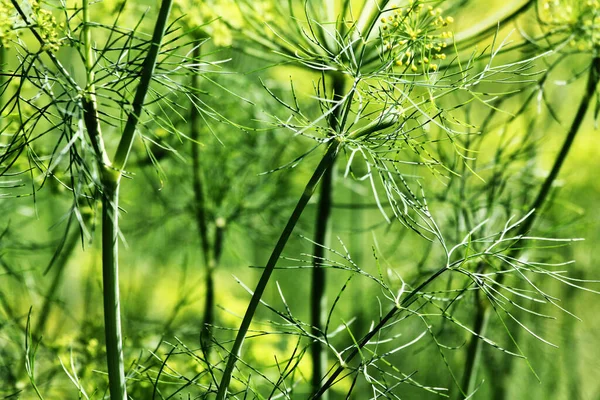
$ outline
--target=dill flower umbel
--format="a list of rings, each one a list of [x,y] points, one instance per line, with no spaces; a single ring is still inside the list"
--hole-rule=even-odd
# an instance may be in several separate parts
[[[0,0],[0,46],[9,46],[10,42],[16,38],[16,32],[14,28],[15,17],[15,13],[13,8],[9,0]]]
[[[539,8],[540,20],[551,29],[556,32],[568,32],[569,36],[566,39],[571,47],[581,51],[588,51],[600,48],[600,0],[541,0],[541,4]]]
[[[56,19],[50,11],[41,7],[39,2],[35,0],[31,0],[31,4],[32,12],[31,17],[37,25],[37,29],[38,33],[44,42],[44,50],[47,50],[55,52],[59,49],[61,41],[61,28]]]
[[[58,22],[51,11],[43,7],[39,1],[35,0],[30,0],[21,2],[20,6],[25,16],[25,21],[20,15],[12,4],[10,0],[0,0],[0,44],[7,46],[11,41],[16,39],[18,35],[18,31],[28,26],[30,26],[35,29],[43,44],[42,51],[57,52],[63,40],[64,24]]]
[[[392,14],[381,18],[380,30],[383,41],[383,52],[390,52],[397,66],[404,66],[415,72],[421,69],[434,71],[438,69],[437,61],[446,59],[444,50],[452,40],[453,34],[447,27],[455,20],[449,16],[444,17],[442,10],[431,5],[426,5],[422,2],[411,0],[407,6],[395,9]]]

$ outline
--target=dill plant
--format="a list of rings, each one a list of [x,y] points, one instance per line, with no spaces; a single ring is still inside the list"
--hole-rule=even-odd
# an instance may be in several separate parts
[[[86,225],[101,211],[104,320],[109,391],[112,399],[127,399],[121,323],[118,258],[119,240],[119,193],[135,138],[150,139],[144,131],[153,123],[173,132],[171,118],[165,110],[175,110],[174,94],[197,96],[179,83],[180,76],[196,73],[195,64],[181,48],[179,33],[168,25],[172,1],[164,0],[160,5],[155,22],[150,27],[152,34],[143,33],[143,17],[131,28],[120,27],[126,3],[120,5],[111,24],[95,23],[91,16],[93,5],[86,1],[75,7],[60,3],[18,2],[3,2],[1,11],[10,17],[2,21],[2,50],[5,57],[9,54],[16,60],[4,65],[2,91],[2,149],[0,163],[5,188],[13,191],[8,195],[37,197],[37,193],[47,181],[57,181],[73,198],[69,220],[78,220],[82,232],[87,233]],[[65,67],[61,59],[70,49],[80,57],[73,69]],[[36,391],[32,355],[31,351],[27,357],[27,372]],[[28,325],[28,351],[36,346]],[[84,216],[83,205],[89,208],[91,214]],[[27,191],[26,180],[32,189]]]
[[[184,34],[169,26],[165,38],[157,41],[142,33],[142,23],[132,30],[112,25],[91,23],[89,10],[57,7],[68,22],[63,26],[37,5],[25,13],[50,31],[40,33],[42,53],[29,48],[34,23],[21,20],[9,5],[10,25],[22,33],[7,40],[18,48],[18,72],[7,64],[10,86],[3,83],[2,135],[3,186],[16,196],[36,195],[45,180],[52,181],[73,195],[68,224],[79,223],[85,237],[98,211],[103,213],[105,265],[114,267],[106,301],[116,303],[115,251],[118,239],[118,190],[127,165],[147,162],[141,155],[127,162],[134,136],[140,137],[162,181],[161,158],[174,150],[157,131],[191,137],[192,168],[181,181],[183,205],[164,197],[168,213],[195,217],[209,286],[224,243],[226,229],[235,224],[254,229],[251,213],[284,196],[288,187],[250,184],[242,172],[254,175],[296,148],[295,141],[310,145],[273,173],[298,167],[311,168],[311,157],[321,156],[267,263],[257,288],[243,287],[253,296],[232,347],[215,333],[210,290],[206,290],[203,339],[200,351],[175,338],[174,344],[163,341],[127,374],[135,388],[126,393],[132,397],[173,397],[192,393],[202,398],[295,398],[306,393],[312,398],[323,398],[334,388],[345,396],[403,397],[412,387],[445,397],[449,389],[422,381],[412,364],[423,348],[433,348],[454,381],[456,398],[474,397],[481,387],[476,376],[481,344],[487,344],[504,356],[527,359],[514,335],[503,341],[484,329],[493,314],[544,341],[520,316],[550,317],[539,309],[545,304],[562,308],[537,282],[542,277],[580,289],[581,283],[561,270],[567,263],[549,258],[546,248],[569,243],[569,239],[544,238],[529,234],[561,165],[544,182],[539,196],[531,197],[540,184],[533,173],[539,137],[530,131],[522,135],[515,127],[520,116],[530,116],[531,104],[547,102],[545,87],[550,75],[531,66],[547,48],[546,37],[561,38],[550,47],[585,53],[590,50],[561,28],[564,20],[539,19],[554,35],[529,36],[531,59],[522,59],[510,51],[527,47],[494,40],[487,53],[469,47],[485,33],[493,36],[497,26],[480,26],[468,35],[454,34],[453,13],[466,1],[330,2],[255,2],[237,1],[240,22],[227,18],[204,24],[229,10],[230,2],[202,3],[201,18],[184,19]],[[264,91],[278,108],[264,125],[295,136],[294,144],[275,142],[259,123],[234,124],[235,129],[260,130],[257,136],[241,136],[210,126],[208,119],[230,119],[203,102],[201,51],[210,35],[216,45],[227,45],[273,64],[299,66],[313,75],[294,74],[286,91],[271,80],[263,80]],[[353,255],[362,250],[331,239],[330,231],[340,230],[332,216],[343,183],[368,188],[371,208],[377,211],[388,238],[399,230],[394,246],[419,257],[418,265],[397,268],[376,244],[372,260],[358,262]],[[278,284],[279,307],[262,298],[276,268],[311,272],[313,293],[308,322],[297,316],[307,307],[290,304]],[[381,297],[371,311],[372,323],[364,330],[340,311],[344,302],[357,302],[349,287],[358,278]],[[245,338],[268,342],[270,334],[289,338],[291,355],[268,366],[241,355]],[[318,191],[315,231],[305,237],[311,252],[279,261],[304,211]],[[125,379],[119,346],[118,309],[106,324],[115,342],[108,348],[111,398],[124,398]],[[26,336],[25,365],[34,391],[41,397],[35,378],[36,334],[29,320],[18,329]],[[76,48],[85,71],[85,87],[70,78],[59,62],[66,47]],[[578,131],[597,84],[596,53],[577,118],[570,131]],[[228,105],[232,112],[244,109],[243,119],[265,119],[263,110],[239,97],[244,106]],[[234,91],[256,91],[237,78],[205,81]],[[189,300],[189,289],[182,283],[179,303],[164,326],[169,335],[180,306]],[[72,362],[64,368],[81,397],[89,398]],[[139,91],[141,75],[147,78],[149,100],[131,101]],[[529,10],[536,2],[530,1],[501,20],[508,23]],[[278,321],[261,322],[255,314],[261,303]],[[66,254],[79,242],[80,231],[65,235]],[[178,362],[182,355],[197,366],[190,376]],[[156,51],[156,70],[147,75],[149,49]],[[512,101],[519,103],[512,117],[500,113]],[[328,285],[338,290],[330,305],[325,299]],[[186,2],[178,2],[181,13],[197,11]],[[510,133],[495,141],[498,124]],[[462,377],[454,371],[466,352]],[[157,354],[162,344],[172,347],[163,357]],[[173,94],[186,96],[185,105],[171,99]],[[143,215],[147,235],[155,225]],[[251,66],[241,61],[236,67],[246,73]],[[311,358],[310,379],[302,362]],[[115,158],[101,148],[117,147]],[[315,88],[311,96],[303,92],[310,82]],[[325,272],[344,279],[325,281]],[[125,143],[112,135],[125,131]],[[43,93],[34,97],[28,84]],[[252,240],[255,245],[263,235],[260,231]],[[50,133],[62,132],[59,142]],[[96,37],[107,38],[103,48]]]
[[[549,67],[529,96],[528,103],[536,96],[539,103],[546,105],[552,119],[559,120],[558,114],[551,102],[547,87],[551,81],[571,84],[583,76],[585,81],[583,91],[575,114],[560,148],[545,179],[534,189],[537,193],[525,206],[535,212],[520,229],[520,234],[525,234],[534,227],[534,223],[538,220],[546,208],[561,170],[582,127],[586,115],[592,108],[592,100],[596,96],[596,103],[600,105],[600,98],[597,94],[600,81],[600,68],[598,27],[600,26],[600,3],[594,0],[578,2],[555,0],[536,1],[535,16],[537,24],[522,32],[524,41],[513,48],[535,54],[550,49],[553,53],[549,62]],[[468,393],[473,392],[478,384],[477,374],[481,361],[481,352],[480,343],[473,338],[469,344],[463,376],[463,389]],[[485,335],[491,314],[495,311],[495,300],[490,298],[491,307],[477,303],[475,318],[472,329],[479,335]],[[577,57],[583,57],[585,68],[575,76],[557,81],[555,76],[562,65]],[[515,258],[521,258],[529,251],[526,246],[516,246],[510,255]],[[595,292],[579,285],[575,280],[564,281],[571,287]],[[510,370],[510,360],[505,369]],[[503,393],[506,389],[500,388],[498,392]],[[480,265],[480,269],[485,270],[484,266]]]
[[[504,43],[492,48],[491,57],[475,56],[462,61],[454,57],[452,33],[447,27],[454,20],[443,13],[444,2],[409,2],[403,6],[393,6],[384,1],[376,4],[365,3],[356,16],[348,1],[318,10],[312,2],[305,2],[303,11],[292,4],[273,6],[282,16],[268,22],[267,29],[272,31],[271,40],[263,40],[258,33],[265,29],[244,3],[240,3],[247,24],[239,31],[247,39],[283,57],[282,62],[293,63],[316,71],[321,77],[314,85],[316,98],[322,113],[307,116],[296,96],[292,79],[291,101],[275,96],[276,101],[289,110],[290,118],[276,120],[280,126],[316,141],[314,149],[325,145],[325,154],[317,166],[279,239],[255,289],[249,291],[252,297],[229,356],[218,389],[217,398],[225,399],[243,343],[270,277],[296,224],[320,182],[326,186],[331,184],[327,175],[334,167],[338,155],[347,154],[346,176],[362,162],[366,171],[363,179],[370,183],[375,202],[385,220],[395,219],[418,234],[440,243],[446,255],[445,266],[426,276],[405,295],[390,296],[396,305],[388,313],[383,313],[367,334],[340,353],[332,347],[327,334],[313,318],[309,331],[288,311],[276,313],[300,331],[299,335],[333,352],[338,362],[326,375],[312,378],[313,398],[323,397],[359,354],[365,365],[350,369],[355,379],[369,362],[363,351],[387,327],[395,324],[399,315],[421,299],[425,289],[447,271],[457,271],[477,283],[478,275],[460,266],[475,259],[509,252],[511,246],[502,243],[518,241],[527,218],[507,223],[502,231],[479,239],[474,236],[484,223],[476,224],[455,247],[448,246],[420,190],[410,186],[402,170],[402,164],[426,166],[436,175],[442,177],[451,170],[442,164],[426,136],[433,125],[460,155],[462,149],[454,138],[466,133],[456,128],[466,124],[457,119],[453,111],[476,100],[485,105],[492,100],[489,88],[495,83],[510,79],[513,84],[533,82],[529,59],[498,66],[493,64],[494,57],[504,49]],[[441,309],[441,316],[503,351],[514,354],[471,330]],[[279,380],[272,382],[273,392],[285,396],[290,395],[280,386],[292,367],[288,363]],[[313,271],[326,264],[323,252],[313,251]],[[375,391],[391,392],[384,382],[369,380]],[[323,236],[315,235],[314,248],[328,249]],[[409,376],[398,375],[398,383],[413,382]],[[371,359],[372,364],[386,358],[385,354]],[[322,186],[320,198],[330,201]],[[244,52],[256,54],[255,50],[241,46]],[[239,377],[248,391],[251,383]],[[343,86],[334,82],[341,76],[345,82]],[[454,254],[464,254],[464,259],[454,260]],[[291,165],[306,158],[300,155]],[[478,65],[483,65],[481,72],[474,69]],[[470,251],[477,242],[482,246]],[[499,256],[499,261],[510,261]],[[502,249],[491,252],[495,246]],[[317,365],[312,371],[321,371]]]
[[[259,53],[253,49],[257,45],[285,56],[287,61],[309,71],[323,70],[322,93],[332,92],[330,101],[337,102],[342,101],[350,75],[344,69],[355,67],[360,70],[376,68],[381,56],[371,50],[362,55],[365,61],[352,60],[342,49],[343,43],[337,42],[337,35],[351,35],[343,19],[350,6],[347,2],[343,7],[342,18],[335,22],[335,31],[319,23],[329,20],[328,24],[334,24],[333,6],[329,4],[324,13],[309,1],[304,5],[311,11],[309,26],[314,36],[311,40],[301,33],[304,28],[296,19],[294,7],[290,4],[288,8],[272,5],[270,11],[256,11],[253,4],[238,2],[244,23],[241,28],[234,28],[244,39],[240,50],[255,55]],[[382,21],[383,49],[389,53],[386,57],[394,59],[395,67],[402,68],[403,60],[413,73],[419,71],[435,71],[439,65],[434,63],[447,57],[441,50],[447,46],[452,31],[440,29],[452,22],[452,17],[441,17],[441,10],[425,4],[413,4],[403,10],[397,9]],[[334,188],[334,167],[328,167],[324,171],[319,191],[315,225],[311,287],[311,323],[314,335],[318,335],[323,331],[328,308],[326,294],[326,273],[319,261],[325,257],[331,228],[332,200]],[[320,377],[324,374],[327,363],[326,352],[321,342],[317,341],[312,345],[313,375],[313,386],[316,390],[319,386]],[[342,128],[338,126],[344,119],[342,107],[334,107],[325,118],[329,127],[331,137]],[[290,17],[294,20],[295,29],[278,25]],[[293,55],[299,49],[309,52],[305,58],[298,58]],[[366,8],[361,16],[367,17],[369,12]],[[376,21],[372,19],[366,23],[372,26]],[[261,38],[265,33],[272,41]],[[427,40],[423,40],[424,32],[428,33]],[[337,50],[342,54],[332,58]],[[261,26],[264,21],[269,27]],[[395,119],[391,114],[388,118]]]

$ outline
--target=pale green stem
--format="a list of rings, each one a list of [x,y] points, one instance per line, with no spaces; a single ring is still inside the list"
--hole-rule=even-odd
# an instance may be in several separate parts
[[[119,185],[118,176],[111,170],[105,168],[103,182],[102,213],[102,255],[103,289],[105,333],[106,348],[110,395],[111,399],[122,400],[127,400],[127,393],[124,369],[120,305],[118,256],[119,244],[118,204],[119,196]]]
[[[120,304],[118,255],[119,245],[119,194],[120,182],[135,136],[135,132],[154,71],[173,0],[163,0],[155,26],[151,44],[142,67],[140,82],[137,88],[133,103],[132,111],[129,115],[112,164],[106,153],[102,140],[93,80],[93,54],[91,46],[91,37],[87,23],[84,23],[84,39],[86,50],[86,68],[88,83],[84,104],[86,125],[90,139],[98,156],[103,190],[102,197],[102,251],[103,291],[106,347],[110,394],[112,400],[127,400],[127,393],[124,369]],[[84,1],[84,21],[88,21],[87,1]]]
[[[499,29],[517,18],[535,5],[536,0],[527,0],[515,8],[513,5],[508,12],[503,12],[501,16],[493,15],[487,18],[463,31],[457,32],[455,39],[455,44],[461,46],[461,48],[469,48],[474,45],[481,42],[486,38],[497,33]]]
[[[7,70],[4,65],[6,61],[6,49],[4,46],[0,45],[0,110],[1,110],[4,106],[2,96],[3,98],[3,90],[5,90],[3,86],[6,81],[6,79],[4,75]],[[2,120],[2,116],[0,111],[0,121]]]
[[[390,1],[391,0],[365,0],[357,24],[358,30],[361,34],[361,37],[367,41],[380,16],[382,11],[383,11]]]
[[[84,119],[89,137],[98,160],[103,191],[102,196],[102,260],[104,325],[109,388],[111,398],[117,400],[127,400],[127,394],[124,367],[119,292],[118,265],[118,176],[111,168],[111,164],[104,145],[101,128],[94,82],[94,55],[90,28],[89,7],[89,0],[83,0],[83,35],[86,75],[86,89],[83,100]]]

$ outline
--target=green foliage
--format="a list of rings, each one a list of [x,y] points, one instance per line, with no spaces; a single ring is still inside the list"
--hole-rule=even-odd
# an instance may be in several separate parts
[[[593,328],[597,289],[587,266],[594,265],[597,224],[591,213],[599,190],[591,179],[593,156],[582,160],[591,114],[599,115],[598,1],[524,1],[503,10],[499,1],[489,3],[491,17],[473,13],[473,0],[205,1],[174,1],[161,4],[0,0],[0,214],[0,315],[0,395],[9,398],[152,399],[185,398],[491,398],[592,398],[599,388],[586,369],[595,343],[576,322],[578,314]],[[577,99],[574,110],[563,99]]]

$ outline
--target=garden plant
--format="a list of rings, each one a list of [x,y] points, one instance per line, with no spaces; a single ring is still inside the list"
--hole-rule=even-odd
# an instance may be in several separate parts
[[[0,333],[0,396],[18,399],[205,399],[530,398],[596,398],[600,389],[593,378],[594,314],[598,291],[593,269],[599,221],[592,215],[600,188],[594,181],[593,130],[600,116],[600,1],[540,0],[483,2],[479,0],[205,0],[164,0],[152,2],[0,0]]]

